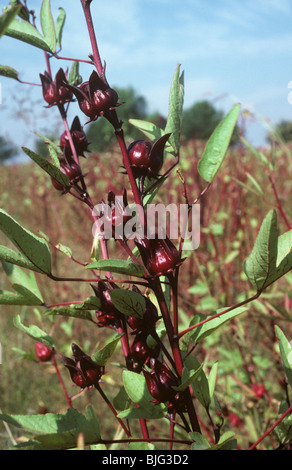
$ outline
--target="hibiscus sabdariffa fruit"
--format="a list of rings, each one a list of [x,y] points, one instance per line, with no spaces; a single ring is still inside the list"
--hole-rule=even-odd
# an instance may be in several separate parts
[[[95,70],[93,71],[90,76],[89,80],[82,83],[78,87],[66,84],[67,88],[74,94],[77,99],[80,109],[86,116],[90,118],[88,122],[97,120],[99,116],[106,115],[111,110],[115,109],[118,105],[118,94],[114,89],[110,87],[104,75],[100,77]]]
[[[155,238],[143,238],[134,241],[139,250],[143,263],[150,275],[154,277],[168,274],[173,272],[175,268],[181,265],[184,260],[180,257],[182,256],[175,246],[167,236],[164,238],[159,238],[156,233]]]
[[[128,153],[131,166],[134,175],[136,178],[146,176],[150,177],[157,178],[162,167],[164,162],[164,154],[165,146],[170,134],[165,134],[153,143],[149,141],[142,140],[138,140],[131,143],[128,148]]]
[[[48,103],[48,107],[65,104],[67,102],[73,101],[73,95],[72,91],[67,88],[65,84],[68,84],[67,77],[63,69],[61,67],[56,75],[54,81],[49,74],[45,70],[44,74],[40,74],[40,77],[42,85],[43,96],[44,100]]]
[[[66,187],[53,178],[51,178],[52,183],[56,190],[63,191],[69,190],[72,184],[79,181],[82,176],[82,172],[80,166],[76,163],[67,163],[65,159],[61,159],[60,164],[60,171],[66,175],[69,179],[70,180],[70,184]]]
[[[82,389],[87,387],[91,388],[93,386],[97,385],[101,378],[104,373],[104,367],[100,365],[93,361],[89,355],[82,351],[80,347],[73,343],[72,346],[73,359],[67,357],[63,357],[65,367],[69,370],[70,376],[72,381],[78,386]]]

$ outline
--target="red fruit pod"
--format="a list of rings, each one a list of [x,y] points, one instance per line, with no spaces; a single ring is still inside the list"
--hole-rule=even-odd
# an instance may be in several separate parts
[[[164,238],[158,238],[156,235],[155,238],[135,240],[135,243],[139,250],[143,262],[150,275],[155,276],[166,275],[171,272],[184,261],[175,246],[167,236]]]
[[[164,157],[164,152],[165,146],[170,134],[166,134],[158,139],[153,143],[149,141],[139,140],[133,142],[129,145],[128,150],[128,154],[132,169],[135,177],[148,176],[149,178],[153,177],[157,177],[163,165]]]
[[[73,342],[72,346],[72,350],[74,359],[63,357],[65,365],[69,371],[71,379],[74,383],[82,389],[86,387],[90,387],[97,384],[104,372],[104,367],[96,363],[75,344]]]
[[[37,341],[35,344],[35,352],[37,359],[41,362],[46,362],[50,361],[54,353],[53,354],[53,350],[41,342]]]
[[[48,107],[53,107],[51,106],[63,104],[72,100],[73,95],[71,91],[65,86],[67,82],[66,74],[64,72],[62,68],[56,74],[55,80],[53,80],[47,72],[40,74],[40,77],[42,85],[43,96],[44,100],[48,103]]]
[[[142,331],[145,333],[151,334],[159,317],[157,309],[155,305],[151,301],[148,297],[144,296],[146,304],[146,307],[142,318],[138,318],[133,316],[126,316],[127,323],[134,332]],[[132,290],[139,293],[142,295],[138,288],[134,285]]]
[[[88,143],[87,137],[82,127],[78,116],[76,116],[73,121],[72,125],[70,129],[70,132],[75,149],[78,155],[84,157],[84,152],[88,151],[89,141]],[[72,155],[72,151],[70,143],[66,131],[64,131],[60,138],[60,146],[63,151],[66,158],[69,159]]]
[[[90,118],[90,121],[94,121],[99,117],[118,106],[118,95],[116,91],[109,86],[104,76],[100,78],[96,71],[93,71],[88,81],[84,82],[78,87],[73,86],[66,84],[67,88],[73,92],[77,99],[80,108],[83,113]]]
[[[148,345],[147,340],[148,333],[142,332],[138,332],[136,335],[134,340],[130,347],[131,358],[137,363],[143,364],[147,363],[150,358],[156,358],[161,350],[158,344],[153,349]]]
[[[75,163],[69,164],[64,160],[62,160],[60,164],[60,171],[66,175],[67,175],[70,180],[70,184],[71,183],[68,187],[63,186],[63,185],[53,178],[51,178],[52,183],[55,188],[56,189],[60,191],[64,191],[70,188],[71,184],[73,183],[78,181],[82,175],[81,169],[80,166]]]

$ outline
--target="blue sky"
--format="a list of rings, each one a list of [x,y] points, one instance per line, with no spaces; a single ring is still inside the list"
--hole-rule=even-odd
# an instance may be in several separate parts
[[[217,108],[227,112],[235,102],[240,102],[243,109],[251,110],[253,117],[246,121],[246,136],[253,145],[264,145],[268,123],[276,123],[283,119],[292,120],[292,106],[288,101],[288,84],[292,79],[292,2],[288,0],[111,0],[106,1],[92,0],[92,10],[101,57],[107,64],[107,77],[110,84],[122,87],[132,86],[147,99],[150,112],[158,110],[166,116],[168,107],[168,96],[171,79],[178,63],[185,74],[185,109],[200,99],[209,99]],[[32,131],[47,132],[49,123],[59,127],[58,113],[51,109],[45,109],[41,101],[30,110],[29,103],[21,102],[27,97],[35,102],[41,98],[41,88],[19,84],[15,81],[0,77],[2,92],[2,103],[0,107],[1,134],[15,141],[17,145],[33,145],[34,138]],[[73,58],[86,59],[91,50],[80,1],[51,0],[53,15],[57,17],[59,7],[63,7],[67,14],[61,55]],[[17,68],[23,81],[39,82],[39,73],[46,69],[42,51],[4,36],[0,41],[0,63]],[[54,73],[60,66],[67,67],[68,62],[54,60],[51,65]],[[85,81],[93,68],[83,64],[80,70]],[[38,12],[41,0],[28,0],[28,6]],[[1,9],[9,0],[0,0]],[[73,114],[79,114],[77,103]]]

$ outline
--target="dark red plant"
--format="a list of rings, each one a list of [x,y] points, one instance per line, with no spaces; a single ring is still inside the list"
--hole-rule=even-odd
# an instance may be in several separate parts
[[[90,356],[86,354],[73,342],[72,347],[73,359],[69,358],[65,356],[63,358],[65,367],[69,370],[70,376],[73,382],[82,389],[96,385],[97,385],[101,378],[104,373],[104,368],[93,361]]]
[[[65,85],[68,83],[66,75],[62,68],[60,68],[56,75],[53,81],[50,75],[47,71],[40,75],[42,86],[44,100],[48,103],[47,107],[51,107],[69,102],[73,100],[73,93]]]

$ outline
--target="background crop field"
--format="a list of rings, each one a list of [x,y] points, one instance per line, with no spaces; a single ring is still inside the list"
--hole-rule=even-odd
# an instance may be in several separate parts
[[[208,314],[219,308],[234,304],[247,297],[252,292],[243,272],[243,261],[250,252],[262,220],[270,208],[277,205],[267,172],[251,151],[241,145],[230,150],[222,168],[206,196],[201,201],[201,246],[189,255],[181,270],[180,289],[180,310],[181,326],[187,326],[194,313]],[[240,448],[246,448],[260,436],[276,419],[280,402],[285,395],[286,381],[275,336],[274,325],[279,325],[289,339],[292,334],[292,274],[290,273],[269,289],[242,314],[203,342],[196,354],[208,368],[215,360],[219,362],[216,393],[224,414],[224,429],[235,432]],[[37,364],[33,355],[34,342],[13,326],[13,318],[19,313],[25,324],[35,323],[54,334],[57,339],[58,352],[69,356],[72,341],[78,343],[89,353],[112,332],[81,321],[57,317],[52,320],[42,316],[44,309],[31,307],[1,307],[0,324],[0,338],[2,349],[0,396],[0,409],[6,413],[65,412],[67,405],[52,364]],[[84,262],[89,260],[92,240],[92,219],[78,201],[69,196],[62,196],[52,188],[50,179],[33,164],[1,166],[1,183],[0,206],[33,233],[43,232],[54,245],[61,243],[71,248],[75,259]],[[119,152],[114,148],[99,155],[91,153],[84,162],[84,173],[88,172],[87,181],[93,199],[97,204],[111,188],[120,195],[126,178],[120,171],[121,162]],[[265,155],[275,158],[275,178],[280,198],[288,216],[292,219],[291,203],[292,189],[290,178],[292,171],[291,149],[287,146],[279,146]],[[92,293],[86,283],[54,283],[36,275],[42,293],[47,303],[82,300]],[[196,164],[203,151],[203,143],[193,141],[183,147],[180,168],[192,200],[199,194],[202,184],[196,170]],[[86,403],[92,403],[104,424],[108,422],[107,435],[112,437],[111,418],[95,392],[86,391],[73,402],[81,411]],[[54,274],[73,276],[82,274],[82,267],[52,247]],[[175,170],[160,195],[160,200],[170,202],[184,199],[181,180]],[[0,449],[6,449],[11,443],[10,431],[14,439],[21,439],[22,435],[0,423]],[[116,386],[119,369],[113,365],[104,377],[113,400],[117,392]],[[60,371],[71,395],[78,393],[69,379],[68,373],[59,360]],[[277,441],[277,436],[273,434],[261,444],[261,448],[268,449]],[[112,241],[109,252],[114,256],[125,256]],[[253,384],[265,384],[265,394],[257,396]],[[1,274],[0,289],[10,288],[6,276]],[[278,211],[280,233],[287,230]],[[122,360],[118,348],[112,362]],[[150,426],[159,428],[161,423],[153,421]],[[257,184],[247,177],[248,172],[254,177]],[[0,243],[8,243],[1,234]],[[206,419],[203,409],[199,415]],[[160,435],[165,431],[162,424]]]

